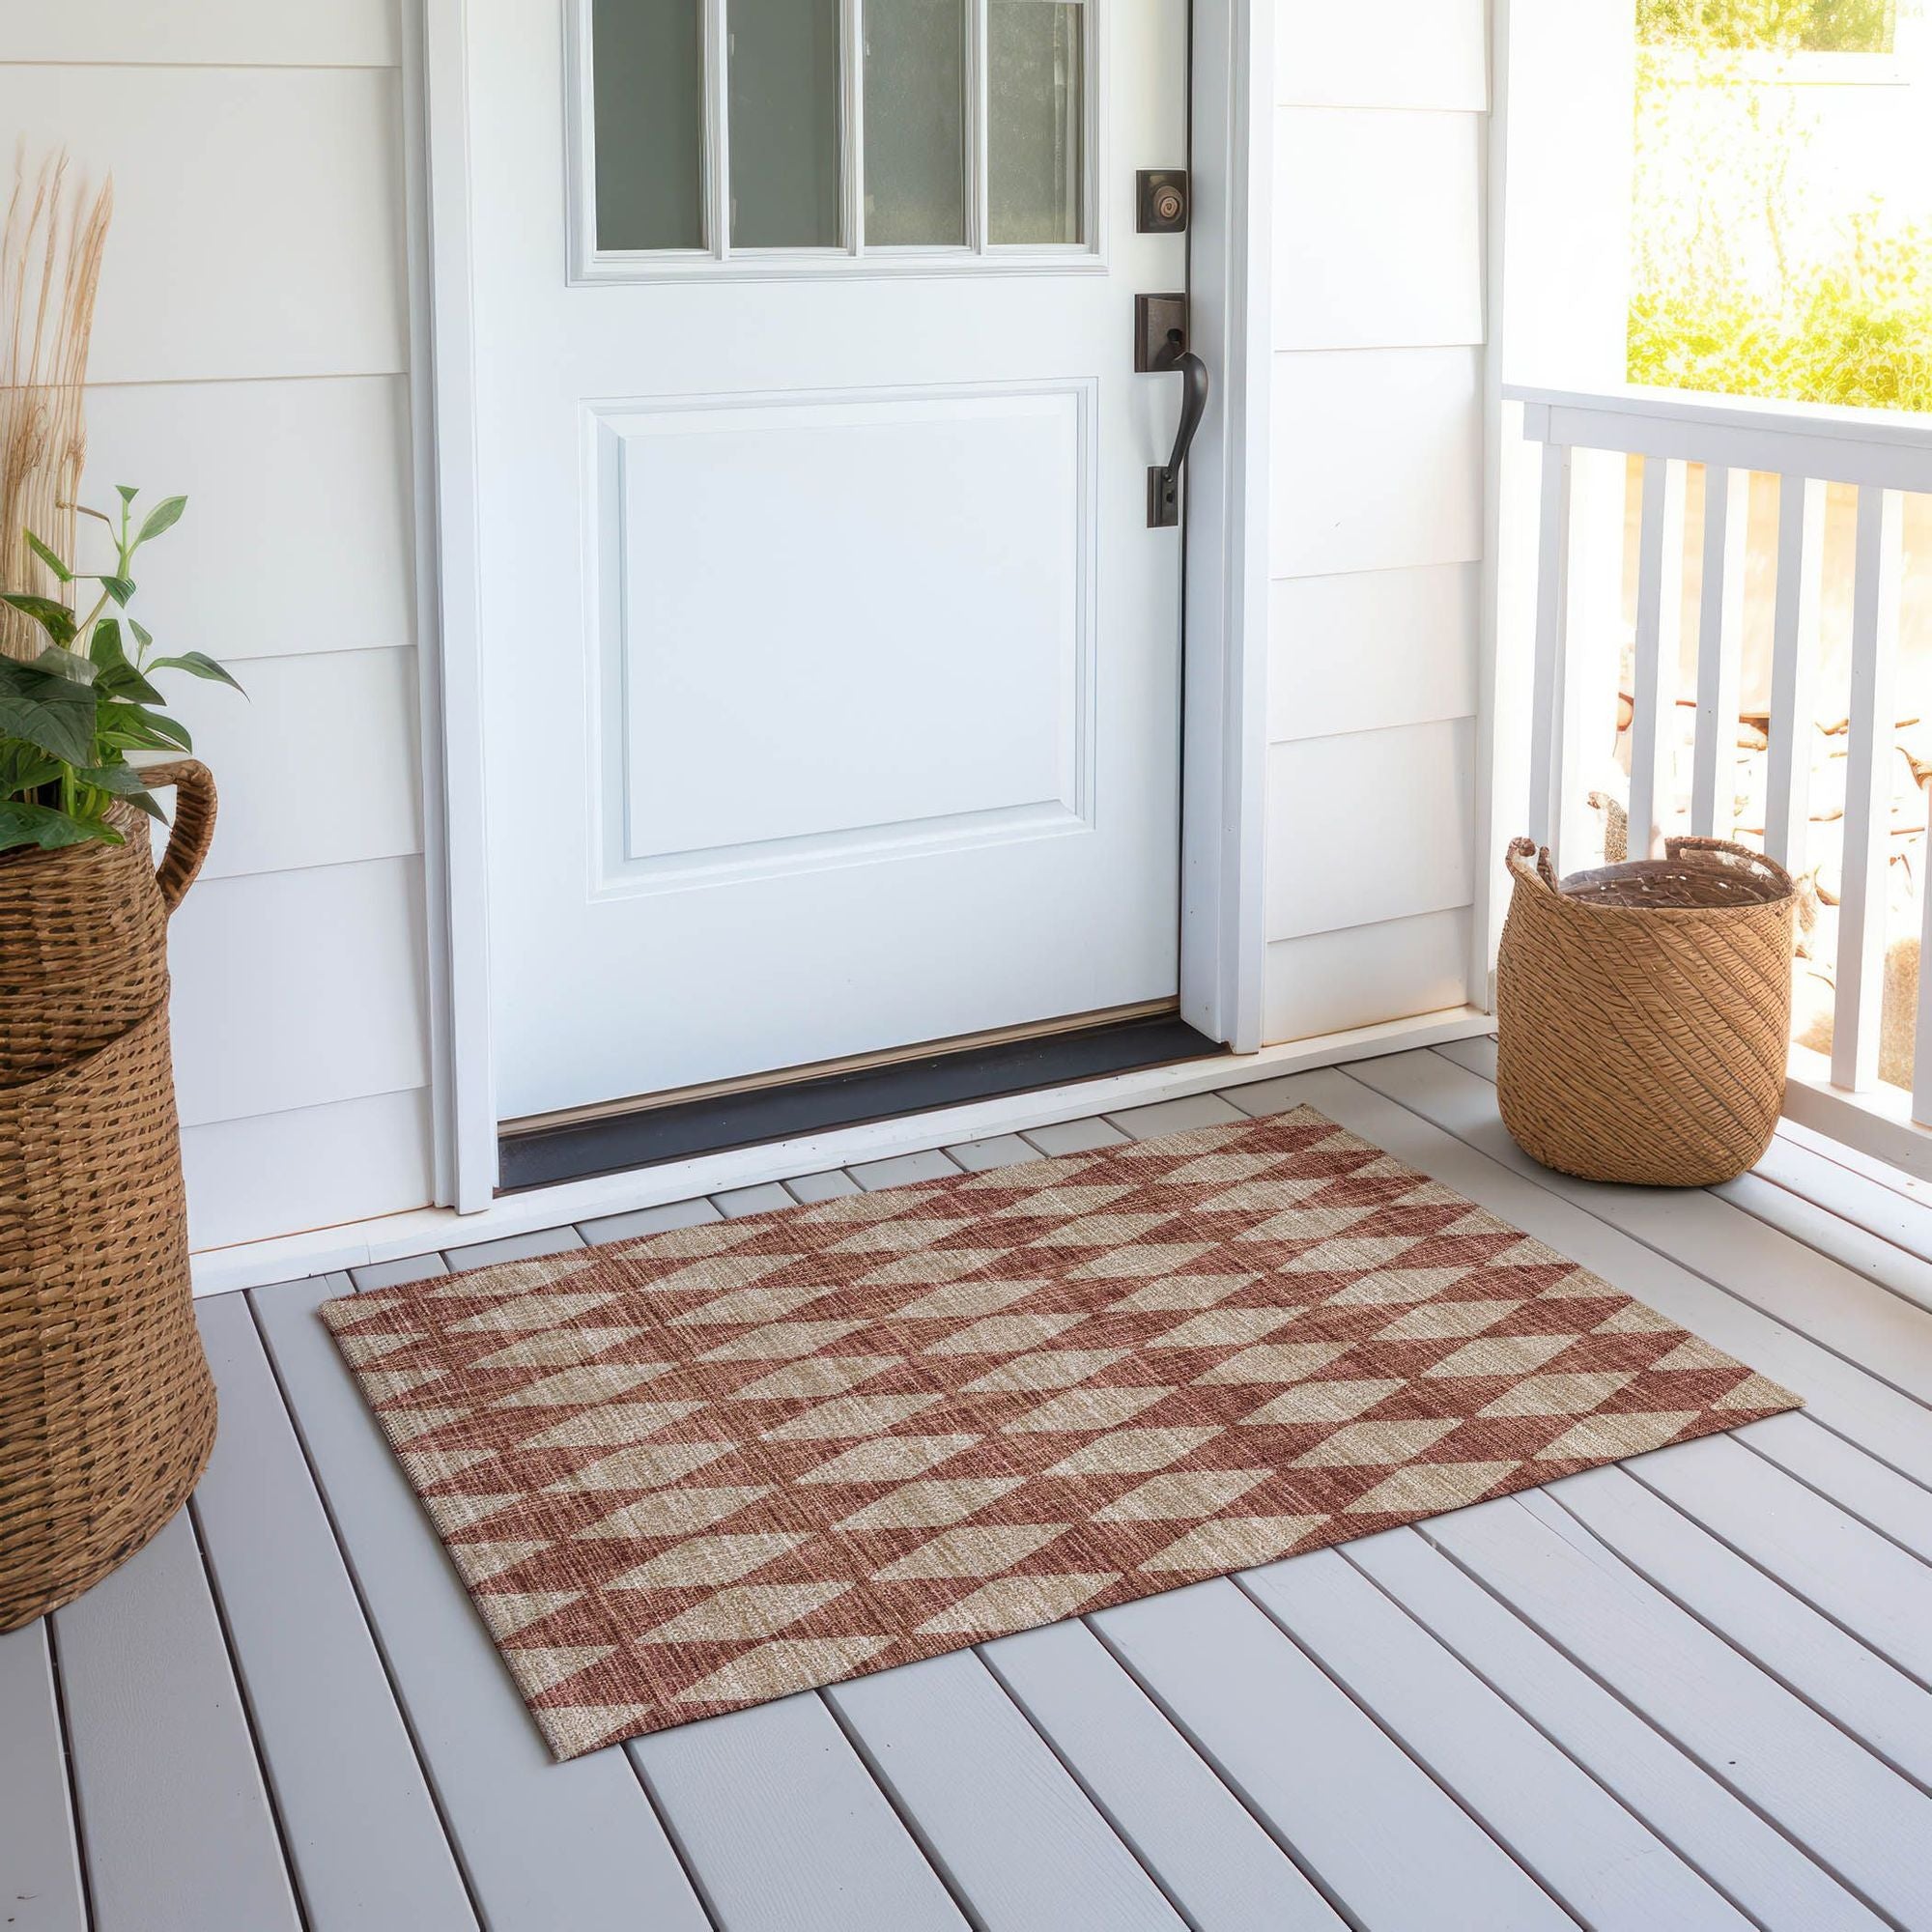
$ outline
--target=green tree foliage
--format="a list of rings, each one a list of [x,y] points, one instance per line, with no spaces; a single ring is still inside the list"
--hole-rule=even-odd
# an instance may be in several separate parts
[[[1638,38],[1643,44],[1740,51],[1749,49],[1882,52],[1890,49],[1894,15],[1893,0],[1637,0]]]
[[[1628,372],[1633,383],[1860,407],[1932,411],[1932,224],[1909,220],[1879,194],[1855,213],[1833,207],[1813,149],[1814,126],[1800,97],[1823,98],[1816,89],[1794,89],[1753,56],[1880,51],[1891,46],[1896,0],[1638,0],[1635,209]]]

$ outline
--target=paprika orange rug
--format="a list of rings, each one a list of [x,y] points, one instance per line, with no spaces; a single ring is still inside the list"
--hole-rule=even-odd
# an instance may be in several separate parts
[[[1797,1406],[1797,1398],[1518,1231],[1308,1110],[704,1226],[335,1300],[321,1310],[557,1757],[1405,1523]]]

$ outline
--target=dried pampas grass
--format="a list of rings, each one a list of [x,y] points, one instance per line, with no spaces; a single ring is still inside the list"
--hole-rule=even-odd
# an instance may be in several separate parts
[[[84,384],[96,298],[112,205],[111,178],[91,193],[85,182],[70,183],[67,154],[50,155],[30,172],[23,150],[16,155],[14,183],[0,238],[0,328],[6,332],[0,364],[0,589],[59,595],[59,586],[23,542],[28,528],[67,559],[74,555],[77,495],[85,458]],[[46,639],[39,628],[20,613],[0,606],[0,651],[18,657],[34,657]]]

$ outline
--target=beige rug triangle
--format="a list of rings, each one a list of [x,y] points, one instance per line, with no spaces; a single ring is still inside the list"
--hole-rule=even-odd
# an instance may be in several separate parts
[[[1558,1255],[1306,1108],[1281,1116],[764,1214],[332,1301],[321,1310],[557,1757],[1389,1528],[1799,1406],[1795,1397]]]

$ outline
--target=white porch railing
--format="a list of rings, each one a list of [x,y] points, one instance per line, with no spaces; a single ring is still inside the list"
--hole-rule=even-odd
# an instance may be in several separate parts
[[[1529,831],[1568,870],[1593,862],[1590,751],[1616,735],[1599,706],[1628,702],[1628,851],[1658,853],[1669,832],[1733,837],[1748,561],[1770,578],[1769,677],[1762,819],[1763,848],[1798,875],[1818,862],[1811,800],[1826,574],[1826,490],[1834,483],[1856,490],[1845,691],[1826,700],[1844,738],[1845,786],[1829,1055],[1794,1046],[1788,1115],[1922,1176],[1932,1176],[1932,894],[1919,871],[1920,931],[1910,1086],[1881,1078],[1893,779],[1898,763],[1903,497],[1932,491],[1932,418],[1635,389],[1598,394],[1510,387],[1527,440],[1542,446],[1535,585]],[[1624,478],[1630,460],[1641,462],[1634,632],[1624,628]],[[1750,504],[1756,492],[1776,493],[1775,550],[1766,526],[1756,559],[1747,556]],[[1687,468],[1704,466],[1703,518],[1693,548],[1687,543]],[[1686,548],[1702,563],[1695,607],[1685,611]],[[1694,626],[1694,696],[1680,689],[1688,625]],[[1690,725],[1689,784],[1681,793],[1672,774]],[[1912,700],[1932,720],[1932,692]]]

